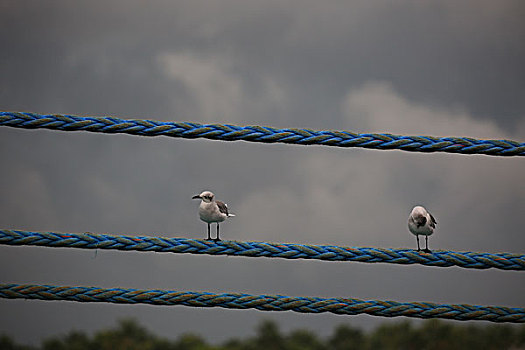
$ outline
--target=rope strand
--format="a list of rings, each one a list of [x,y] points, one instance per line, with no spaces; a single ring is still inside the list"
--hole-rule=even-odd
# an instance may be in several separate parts
[[[498,156],[525,156],[525,144],[510,140],[480,140],[472,138],[462,137],[403,136],[384,133],[369,133],[363,134],[346,131],[320,131],[305,129],[278,129],[270,127],[252,126],[239,126],[224,124],[203,124],[188,122],[163,122],[151,120],[131,120],[112,117],[84,117],[68,115],[42,115],[34,113],[12,112],[0,112],[0,126],[5,126],[30,129],[41,128],[65,131],[84,131],[106,133],[123,133],[144,136],[166,136],[182,138],[203,138],[226,141],[236,141],[240,140],[263,143],[280,143],[306,145],[320,145],[342,147],[357,147],[381,150],[389,150],[396,149],[413,152],[440,152],[466,154],[480,154]]]
[[[525,309],[496,306],[484,306],[460,304],[438,304],[425,302],[403,303],[392,301],[364,300],[349,298],[334,298],[300,297],[273,295],[253,295],[237,293],[229,293],[219,294],[204,292],[145,290],[114,288],[109,289],[93,287],[82,287],[38,285],[0,284],[0,297],[11,299],[23,299],[56,300],[83,302],[105,302],[121,304],[144,304],[168,306],[175,305],[181,305],[195,307],[218,307],[232,309],[255,309],[263,311],[291,311],[303,313],[323,313],[327,312],[340,315],[349,315],[366,314],[375,316],[392,317],[402,316],[420,318],[439,318],[459,320],[480,320],[498,322],[525,323]]]
[[[0,229],[0,244],[9,245],[26,245],[56,247],[65,247],[91,249],[104,249],[134,251],[161,252],[235,256],[280,258],[291,259],[313,259],[329,261],[352,261],[372,263],[419,264],[427,266],[444,267],[456,266],[465,268],[480,269],[494,268],[504,270],[525,271],[525,255],[520,255],[505,253],[458,252],[448,251],[434,251],[430,253],[419,252],[412,249],[392,249],[365,247],[344,247],[325,245],[309,245],[284,243],[221,241],[217,242],[195,239],[114,235],[87,233],[80,234],[70,233],[36,232]]]

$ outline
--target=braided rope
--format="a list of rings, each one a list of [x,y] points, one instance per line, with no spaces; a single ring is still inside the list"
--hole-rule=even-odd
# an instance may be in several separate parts
[[[5,126],[30,129],[41,128],[66,131],[85,131],[107,133],[124,133],[145,136],[157,136],[161,135],[185,138],[203,138],[226,141],[235,141],[240,140],[264,143],[281,143],[307,145],[321,145],[343,147],[358,147],[382,150],[396,149],[415,152],[441,152],[467,154],[481,154],[497,156],[525,156],[525,144],[510,140],[481,140],[463,137],[404,136],[388,134],[362,134],[345,131],[320,131],[305,129],[278,129],[269,127],[253,126],[239,126],[223,124],[201,124],[189,122],[164,122],[149,120],[130,120],[111,117],[84,117],[68,115],[42,115],[33,113],[11,112],[0,112],[0,126]]]
[[[216,294],[207,292],[196,292],[128,289],[118,288],[75,287],[65,286],[0,284],[0,297],[11,299],[21,299],[58,300],[84,302],[106,302],[122,304],[144,304],[168,306],[179,305],[198,307],[219,307],[233,309],[255,309],[263,311],[293,311],[303,313],[323,313],[328,312],[340,315],[348,315],[367,314],[375,316],[392,317],[402,316],[420,318],[439,318],[459,320],[481,320],[495,322],[525,323],[525,309],[494,306],[484,306],[460,304],[438,304],[425,302],[403,303],[392,301],[364,300],[349,298],[334,298],[300,297],[273,295],[254,295],[235,293]]]
[[[390,249],[366,247],[343,247],[326,245],[280,244],[263,242],[211,241],[195,239],[113,235],[89,233],[78,234],[70,233],[34,232],[0,229],[0,244],[9,245],[23,245],[76,248],[179,253],[257,257],[267,257],[293,259],[314,259],[332,261],[352,261],[372,263],[419,264],[428,266],[445,267],[456,266],[465,268],[482,269],[495,268],[505,270],[525,271],[525,255],[518,255],[507,253],[494,253],[435,251],[431,253],[418,252],[412,249]]]

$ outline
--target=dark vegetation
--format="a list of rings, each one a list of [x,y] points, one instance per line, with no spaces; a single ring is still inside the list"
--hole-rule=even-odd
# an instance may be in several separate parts
[[[210,344],[198,334],[184,334],[172,341],[157,336],[133,320],[121,320],[117,327],[99,331],[90,336],[81,331],[73,331],[66,335],[46,339],[37,347],[18,345],[7,335],[0,336],[0,350],[204,350],[303,350],[406,349],[499,349],[525,349],[525,326],[465,324],[433,320],[425,321],[416,326],[407,321],[386,323],[367,333],[348,325],[339,325],[328,338],[322,338],[308,330],[295,330],[285,334],[280,331],[278,325],[271,321],[264,321],[258,326],[254,336],[230,339],[221,344]]]

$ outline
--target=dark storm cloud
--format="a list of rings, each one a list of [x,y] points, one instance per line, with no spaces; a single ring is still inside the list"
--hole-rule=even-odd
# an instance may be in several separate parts
[[[2,17],[3,29],[2,44],[4,48],[3,75],[9,78],[10,87],[2,89],[4,108],[25,109],[22,96],[29,94],[46,110],[59,105],[62,109],[92,113],[122,113],[132,115],[152,114],[161,118],[181,119],[185,109],[174,115],[166,115],[166,105],[181,94],[167,87],[155,64],[155,57],[160,53],[188,50],[209,55],[228,54],[233,62],[233,69],[246,84],[267,75],[293,90],[291,113],[299,113],[306,119],[338,115],[334,106],[349,88],[356,87],[369,80],[388,80],[404,95],[414,100],[441,105],[463,106],[479,117],[492,119],[510,129],[525,112],[525,72],[521,63],[525,55],[525,47],[520,39],[525,32],[522,16],[525,7],[520,1],[477,2],[475,7],[445,1],[437,4],[415,4],[407,0],[394,6],[376,1],[325,4],[286,2],[229,1],[218,4],[212,1],[172,2],[156,2],[149,7],[135,1],[73,4],[65,1],[23,3],[6,2]]]

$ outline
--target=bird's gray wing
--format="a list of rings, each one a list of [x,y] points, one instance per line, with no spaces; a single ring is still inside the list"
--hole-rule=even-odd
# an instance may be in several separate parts
[[[427,218],[423,216],[419,217],[418,216],[415,220],[416,224],[418,228],[425,225],[427,221]]]
[[[220,212],[227,215],[229,214],[228,211],[227,205],[221,201],[218,201],[217,199],[216,203],[218,207]]]
[[[436,219],[431,215],[433,214],[429,213],[431,220],[430,226],[431,225],[434,229],[437,224],[437,222]]]

